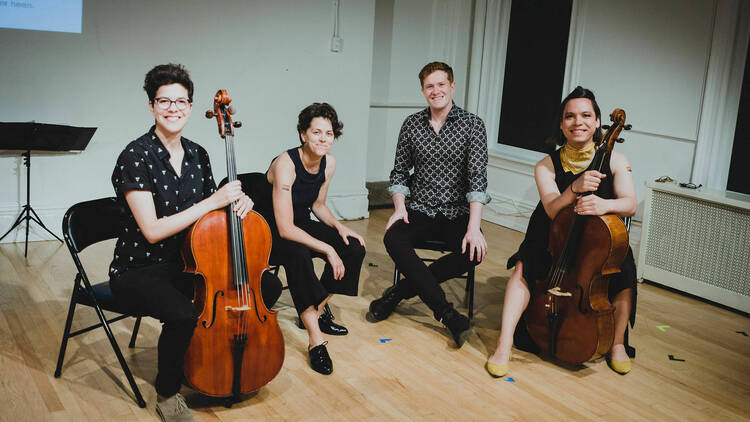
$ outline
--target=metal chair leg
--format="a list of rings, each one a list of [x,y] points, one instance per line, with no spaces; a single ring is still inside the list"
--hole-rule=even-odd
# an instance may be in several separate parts
[[[135,396],[137,404],[142,408],[146,408],[146,404],[142,396],[130,370],[111,331],[106,319],[101,309],[97,306],[95,309],[97,313],[109,340],[128,381]]]
[[[134,348],[135,346],[136,340],[140,325],[141,321],[141,317],[140,316],[136,318],[136,319],[130,341],[129,346],[129,348]]]
[[[473,319],[474,295],[475,281],[475,267],[472,267],[467,275],[467,285],[468,307],[468,317],[470,321]]]
[[[72,296],[71,301],[62,339],[56,368],[54,375],[58,379],[61,375],[62,366],[72,323],[72,319],[74,314],[76,302]]]

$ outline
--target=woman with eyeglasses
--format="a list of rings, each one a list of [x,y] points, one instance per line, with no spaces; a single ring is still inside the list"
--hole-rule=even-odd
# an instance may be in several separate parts
[[[234,204],[233,209],[242,219],[251,209],[254,203],[242,192],[239,180],[231,182],[217,190],[207,152],[199,145],[181,136],[191,114],[194,86],[187,71],[182,65],[168,64],[154,67],[146,74],[144,88],[148,96],[148,106],[156,122],[148,132],[128,144],[119,156],[111,178],[118,200],[123,201],[130,213],[117,241],[109,271],[111,289],[116,300],[127,306],[131,312],[160,319],[163,325],[158,344],[158,370],[155,385],[158,396],[156,410],[163,421],[189,421],[193,419],[179,391],[183,374],[184,357],[197,322],[197,312],[193,304],[193,276],[182,272],[184,267],[180,252],[188,227],[208,212]],[[263,299],[269,307],[279,298],[282,283],[270,273],[265,273],[262,282]]]
[[[486,367],[491,376],[500,377],[508,373],[512,346],[535,353],[540,350],[528,333],[522,315],[538,282],[545,279],[552,264],[548,247],[550,224],[560,210],[572,205],[578,215],[594,215],[615,214],[621,217],[633,216],[637,207],[636,195],[628,159],[616,150],[606,159],[601,172],[588,169],[595,155],[595,143],[602,139],[600,118],[601,114],[593,92],[579,86],[564,99],[560,107],[559,130],[554,140],[561,147],[537,163],[535,167],[535,179],[540,197],[540,201],[530,219],[524,240],[519,249],[508,261],[508,268],[515,268],[507,283],[502,311],[501,331],[496,350],[487,362]],[[636,296],[636,271],[632,250],[630,248],[619,273],[610,277],[609,298],[613,305],[615,326],[614,343],[607,359],[609,365],[616,373],[625,374],[631,370],[630,358],[635,356],[635,349],[628,345],[627,332],[628,322],[634,323]],[[598,192],[584,197],[583,192]]]
[[[274,159],[266,173],[265,192],[256,198],[255,210],[262,214],[271,225],[272,241],[271,262],[277,262],[284,266],[288,286],[297,312],[309,338],[308,353],[312,369],[326,376],[333,371],[333,365],[322,333],[337,335],[346,334],[346,329],[332,322],[331,317],[324,314],[325,305],[334,294],[357,296],[360,271],[365,253],[364,238],[338,221],[326,205],[327,193],[336,168],[336,161],[330,150],[334,140],[341,135],[343,126],[333,107],[326,103],[314,103],[299,112],[297,129],[300,145],[282,153]],[[322,276],[317,277],[311,259],[316,257],[326,260]],[[317,217],[318,222],[311,219],[311,213]]]

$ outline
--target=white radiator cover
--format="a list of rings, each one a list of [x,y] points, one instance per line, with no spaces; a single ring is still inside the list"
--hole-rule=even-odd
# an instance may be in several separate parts
[[[697,190],[683,188],[671,183],[646,182],[647,190],[637,270],[639,280],[645,279],[677,289],[746,312],[750,312],[750,195],[701,188]]]

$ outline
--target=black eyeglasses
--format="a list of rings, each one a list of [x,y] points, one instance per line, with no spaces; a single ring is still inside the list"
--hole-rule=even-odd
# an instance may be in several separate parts
[[[696,185],[693,183],[679,183],[679,186],[682,187],[690,189],[697,189],[703,186],[701,185],[703,184]]]
[[[178,110],[185,110],[190,104],[190,100],[186,98],[179,98],[175,100],[171,100],[170,98],[164,97],[158,97],[154,99],[154,102],[159,109],[166,110],[170,108],[173,103],[175,104]]]

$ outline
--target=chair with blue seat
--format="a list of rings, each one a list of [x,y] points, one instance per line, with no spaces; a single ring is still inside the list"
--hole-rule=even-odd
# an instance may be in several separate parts
[[[146,404],[137,386],[130,370],[108,324],[130,317],[136,318],[129,345],[130,349],[134,347],[141,320],[141,316],[129,312],[127,308],[113,297],[108,280],[92,285],[87,275],[79,256],[84,249],[93,244],[118,237],[129,213],[125,205],[113,197],[109,197],[78,203],[69,208],[63,219],[63,236],[77,270],[56,368],[54,375],[60,378],[67,345],[70,338],[98,328],[103,328],[132,389],[137,403],[141,408],[145,408]],[[84,305],[94,309],[99,319],[99,323],[71,332],[72,321],[77,305]],[[105,310],[119,314],[118,316],[109,319],[103,314]]]

